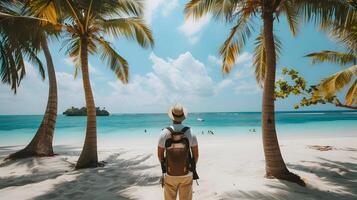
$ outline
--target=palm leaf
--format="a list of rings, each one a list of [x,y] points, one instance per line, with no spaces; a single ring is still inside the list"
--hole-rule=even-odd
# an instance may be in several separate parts
[[[223,44],[220,49],[220,54],[223,58],[223,62],[222,69],[223,73],[229,73],[232,69],[233,68],[238,55],[240,53],[246,42],[251,35],[251,34],[253,27],[250,21],[249,16],[241,16],[234,27],[232,27],[232,28],[228,36],[228,37]]]
[[[112,71],[117,75],[118,79],[119,79],[124,83],[128,83],[129,75],[129,73],[128,68],[129,70],[128,62],[121,56],[111,47],[110,43],[101,38],[95,38],[96,41],[100,46],[102,50],[101,53],[101,59],[103,60],[107,60],[107,63]]]
[[[195,19],[200,18],[208,13],[214,14],[212,15],[217,18],[224,19],[228,22],[232,21],[234,17],[238,14],[237,9],[242,6],[242,11],[246,12],[244,13],[239,13],[241,14],[250,13],[254,12],[254,11],[256,7],[251,7],[251,5],[255,6],[259,5],[256,3],[252,4],[248,4],[249,2],[240,1],[232,0],[191,0],[190,2],[185,5],[185,14],[186,18],[188,18],[192,17]]]
[[[321,81],[320,85],[319,83],[319,88],[320,92],[324,93],[327,98],[331,97],[336,95],[336,93],[346,86],[351,81],[353,76],[357,76],[357,65],[353,65],[355,66],[350,67],[331,76]]]
[[[276,12],[282,12],[284,13],[288,23],[290,30],[294,37],[295,35],[296,37],[300,24],[300,18],[298,10],[296,6],[290,1],[282,1],[280,4],[279,10]]]
[[[106,19],[101,20],[97,22],[103,30],[104,33],[108,33],[114,35],[115,37],[124,36],[130,39],[136,39],[137,42],[143,47],[153,46],[154,44],[154,39],[151,30],[147,27],[142,19],[135,17],[128,17],[128,18]]]
[[[346,105],[352,106],[353,104],[357,102],[357,78],[353,84],[352,84],[350,88],[346,94]]]
[[[328,50],[319,52],[316,53],[312,53],[305,56],[311,58],[312,65],[313,64],[315,64],[325,62],[329,62],[339,64],[339,65],[354,64],[357,62],[357,58],[356,55],[355,55],[348,53],[332,51],[326,51]]]
[[[347,16],[346,14],[354,8],[346,1],[336,0],[323,0],[325,1],[317,0],[294,0],[294,5],[299,11],[299,15],[303,17],[304,21],[308,22],[312,21],[316,25],[323,29],[328,28],[331,21],[334,21],[339,24],[343,24],[345,21]]]
[[[261,32],[257,37],[255,41],[255,46],[253,60],[253,64],[255,68],[255,74],[256,80],[260,87],[263,87],[263,85],[267,68],[266,63],[266,52],[264,44],[264,37],[263,30],[261,30]],[[275,47],[276,53],[276,57],[278,60],[281,54],[282,44],[278,37],[274,36]]]
[[[196,18],[200,18],[213,10],[215,4],[215,0],[191,0],[190,2],[185,5],[185,9],[184,10],[186,18],[190,18],[191,17]]]

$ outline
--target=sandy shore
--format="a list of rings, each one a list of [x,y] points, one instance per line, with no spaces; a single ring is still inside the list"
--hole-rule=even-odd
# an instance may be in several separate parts
[[[284,137],[280,139],[281,149],[285,160],[290,170],[302,176],[307,184],[306,188],[283,181],[264,179],[264,161],[261,138],[257,135],[249,137],[227,136],[215,136],[199,136],[200,156],[198,167],[198,172],[200,176],[199,185],[194,184],[194,199],[208,200],[213,199],[325,199],[357,199],[357,137],[321,138],[315,137],[311,139],[295,137],[294,138]],[[99,141],[99,159],[108,163],[105,167],[75,171],[73,167],[79,155],[81,144],[67,145],[57,145],[55,149],[58,156],[46,158],[32,158],[16,161],[5,162],[1,161],[0,168],[0,199],[133,199],[163,199],[163,191],[159,183],[161,172],[156,156],[156,138],[147,137],[140,139],[126,139],[114,140],[109,138],[105,141]],[[6,155],[23,146],[0,146],[0,159],[2,160]],[[308,147],[312,145],[326,145],[331,146],[333,150],[323,151]]]

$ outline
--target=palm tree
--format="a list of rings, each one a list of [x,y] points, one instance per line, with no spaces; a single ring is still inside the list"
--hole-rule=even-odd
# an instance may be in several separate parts
[[[22,79],[26,73],[24,61],[24,58],[26,58],[34,64],[40,71],[40,76],[44,79],[45,75],[42,63],[37,56],[37,50],[28,39],[29,37],[24,38],[22,37],[18,38],[13,36],[19,32],[14,25],[16,22],[14,16],[18,14],[14,8],[9,6],[11,1],[12,0],[5,0],[0,3],[0,58],[1,66],[0,70],[1,78],[2,82],[11,86],[11,90],[16,94],[18,86],[19,86]],[[31,34],[26,36],[32,36]]]
[[[49,81],[49,92],[46,110],[40,126],[31,142],[23,149],[8,156],[6,159],[14,159],[35,156],[54,156],[52,144],[57,114],[57,88],[55,71],[50,51],[49,50],[47,42],[47,34],[49,30],[42,22],[28,15],[29,13],[29,9],[23,6],[25,5],[19,1],[10,1],[1,3],[2,13],[7,13],[9,16],[1,15],[1,31],[2,45],[10,47],[9,50],[18,49],[13,52],[20,52],[14,56],[18,56],[17,62],[21,64],[17,66],[21,71],[18,80],[16,80],[16,70],[4,70],[7,69],[16,69],[16,66],[10,66],[2,65],[3,77],[11,77],[9,73],[13,72],[13,79],[2,79],[12,83],[12,87],[16,93],[16,81],[19,85],[21,79],[25,74],[25,69],[23,57],[21,52],[25,53],[29,59],[36,62],[40,67],[41,75],[44,79],[45,75],[41,62],[37,57],[37,51],[42,50],[45,56],[47,67],[47,73]],[[12,59],[12,54],[8,54],[4,53],[1,60],[5,63],[12,63],[7,61]]]
[[[316,99],[328,99],[332,98],[336,106],[354,109],[357,109],[357,13],[356,15],[357,7],[350,2],[352,10],[349,11],[345,20],[341,22],[331,21],[324,27],[322,29],[329,32],[330,36],[345,47],[347,51],[345,52],[341,52],[326,50],[305,55],[311,59],[313,65],[314,64],[325,62],[329,62],[337,64],[341,66],[353,65],[332,75],[322,80],[318,85],[314,91],[312,96]],[[341,103],[336,96],[338,92],[349,85],[350,84],[349,88],[345,96],[345,103]]]
[[[344,17],[344,13],[348,10],[344,4],[337,0],[328,0],[323,2],[316,0],[233,0],[227,0],[223,1],[217,0],[191,0],[185,7],[186,17],[200,18],[208,13],[210,13],[217,19],[229,24],[234,24],[227,38],[221,47],[219,52],[223,59],[222,69],[223,73],[229,73],[234,66],[237,57],[254,30],[252,23],[255,16],[262,21],[262,25],[261,32],[256,39],[256,46],[254,54],[254,58],[255,72],[257,81],[263,88],[262,111],[262,123],[264,152],[266,164],[266,177],[271,178],[276,178],[296,182],[304,186],[304,182],[296,175],[290,172],[287,168],[281,154],[275,127],[275,118],[274,93],[276,69],[276,62],[277,54],[281,44],[276,39],[274,35],[274,23],[281,13],[285,15],[291,31],[293,35],[297,35],[299,23],[302,18],[308,21],[314,20],[318,24],[324,24],[327,19],[336,18],[336,20]]]
[[[85,100],[87,109],[87,124],[86,135],[83,149],[76,165],[76,169],[98,166],[96,123],[96,115],[95,104],[89,77],[88,64],[88,54],[100,53],[102,60],[106,60],[109,67],[123,83],[128,83],[128,62],[114,50],[110,43],[104,38],[105,34],[110,34],[115,37],[124,36],[130,39],[134,39],[143,47],[153,46],[154,42],[151,30],[147,27],[142,19],[143,11],[142,2],[133,0],[124,0],[120,1],[114,0],[44,0],[36,2],[35,6],[43,13],[58,13],[52,10],[60,10],[65,18],[65,24],[61,24],[67,38],[66,43],[68,46],[67,52],[71,58],[75,61],[77,69],[81,71],[85,96]],[[47,11],[45,5],[51,4]]]

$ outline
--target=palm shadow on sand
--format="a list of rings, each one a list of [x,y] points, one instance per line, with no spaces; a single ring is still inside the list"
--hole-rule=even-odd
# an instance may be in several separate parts
[[[245,191],[241,190],[231,191],[223,194],[221,199],[224,200],[232,199],[255,200],[280,200],[293,199],[316,200],[324,199],[325,200],[352,200],[357,199],[357,163],[343,162],[336,161],[320,158],[320,162],[306,161],[300,162],[303,164],[286,164],[291,169],[312,173],[319,177],[324,182],[335,188],[333,191],[327,190],[320,190],[309,184],[307,179],[307,187],[301,187],[293,183],[282,181],[278,181],[278,183],[269,183],[268,187],[272,188],[271,192],[267,191]],[[314,164],[312,166],[308,164]]]
[[[150,174],[143,173],[143,170],[160,167],[157,165],[146,165],[143,163],[153,155],[149,154],[143,154],[130,159],[122,159],[120,155],[126,152],[122,151],[120,153],[116,153],[108,157],[104,162],[107,163],[104,167],[93,168],[89,169],[75,170],[64,171],[58,170],[51,172],[40,174],[37,171],[30,175],[11,177],[5,179],[1,179],[0,189],[13,186],[20,186],[57,178],[63,175],[69,175],[75,177],[74,180],[62,182],[61,184],[55,185],[53,189],[45,194],[34,198],[35,200],[56,199],[108,199],[127,199],[120,193],[131,186],[143,186],[158,185],[159,179],[161,177]],[[29,158],[30,160],[11,161],[11,163],[5,163],[4,165],[14,164],[19,165],[32,165],[31,162],[37,162],[38,158]],[[79,154],[79,152],[73,151],[67,151],[72,149],[61,146],[61,150],[68,152],[68,154],[73,155]],[[73,167],[73,163],[68,163],[69,167]]]

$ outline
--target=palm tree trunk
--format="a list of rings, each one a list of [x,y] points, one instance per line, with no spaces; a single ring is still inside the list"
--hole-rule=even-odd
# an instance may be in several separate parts
[[[6,159],[14,159],[30,157],[35,156],[54,156],[53,149],[53,138],[56,121],[57,115],[57,89],[56,76],[52,59],[51,54],[49,50],[46,38],[41,41],[41,46],[44,53],[47,64],[47,69],[49,84],[49,92],[46,110],[40,126],[38,129],[36,134],[30,143],[23,149],[19,151],[8,156]]]
[[[85,94],[85,98],[87,110],[87,124],[86,135],[83,149],[79,158],[76,165],[76,169],[92,167],[98,167],[97,145],[96,124],[96,111],[95,104],[92,91],[89,77],[88,62],[88,42],[85,36],[81,41],[81,66],[83,85]]]
[[[274,21],[273,12],[268,10],[263,11],[264,33],[264,43],[266,50],[266,76],[264,82],[263,100],[262,107],[262,120],[263,142],[266,165],[266,177],[271,178],[275,178],[287,180],[291,181],[296,182],[303,185],[303,181],[297,176],[289,172],[285,164],[281,154],[275,126],[275,114],[274,95],[276,68],[276,55],[273,31],[273,23]]]

